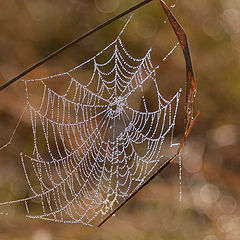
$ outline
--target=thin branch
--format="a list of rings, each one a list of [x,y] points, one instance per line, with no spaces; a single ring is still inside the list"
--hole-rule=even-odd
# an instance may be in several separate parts
[[[134,11],[148,3],[152,1],[153,0],[145,0],[132,7],[118,15],[114,17],[100,25],[99,25],[93,29],[81,36],[72,41],[54,52],[49,55],[30,67],[9,81],[0,86],[0,91],[4,89],[18,80],[35,69],[41,65],[54,57],[62,52],[68,48],[72,47],[74,45],[84,39],[103,28],[119,19],[128,14]]]

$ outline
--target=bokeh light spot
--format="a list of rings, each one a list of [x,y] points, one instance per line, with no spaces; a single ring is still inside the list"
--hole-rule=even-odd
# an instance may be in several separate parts
[[[205,184],[200,190],[200,196],[202,201],[206,203],[211,204],[215,202],[216,202],[219,197],[220,193],[218,188],[215,185],[211,184]]]
[[[222,212],[226,214],[232,214],[235,210],[237,206],[237,202],[236,201],[233,197],[229,196],[224,196],[220,199],[219,204],[219,206]]]
[[[113,0],[115,1],[109,0],[95,0],[95,4],[97,8],[100,12],[106,13],[110,13],[115,11],[115,9],[116,11],[119,5],[119,0]]]
[[[50,240],[52,239],[51,235],[48,231],[43,229],[40,229],[36,231],[33,233],[33,235],[32,239],[35,240]]]
[[[206,238],[205,236],[203,240],[218,240],[218,238],[214,235],[207,235]]]
[[[234,144],[238,141],[238,130],[236,126],[232,124],[228,124],[215,129],[216,130],[213,130],[211,134],[214,141],[218,146],[219,147],[223,147],[228,146]]]
[[[233,225],[232,218],[230,216],[224,215],[220,217],[217,220],[217,227],[220,232],[228,232],[232,230]]]

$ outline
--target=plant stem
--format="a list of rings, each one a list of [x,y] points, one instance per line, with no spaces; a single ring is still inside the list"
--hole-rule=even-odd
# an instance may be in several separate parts
[[[15,82],[41,65],[54,57],[64,51],[68,48],[72,47],[74,45],[84,39],[103,28],[119,19],[128,14],[134,11],[148,3],[152,1],[153,0],[145,0],[141,2],[125,11],[118,15],[110,19],[102,24],[98,25],[98,26],[79,37],[75,39],[69,43],[57,50],[50,54],[46,57],[42,59],[38,62],[19,74],[15,77],[7,82],[0,86],[0,91],[4,89]]]

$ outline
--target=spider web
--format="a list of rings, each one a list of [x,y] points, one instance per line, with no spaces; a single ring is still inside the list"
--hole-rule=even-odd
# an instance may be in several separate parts
[[[25,176],[30,189],[30,196],[23,199],[1,203],[1,205],[21,202],[24,203],[29,217],[67,223],[80,223],[88,225],[98,222],[120,204],[146,181],[154,170],[158,168],[164,161],[164,143],[168,148],[173,146],[173,133],[181,90],[180,88],[170,100],[165,99],[161,94],[156,79],[158,66],[153,66],[151,59],[151,49],[141,58],[136,58],[130,55],[121,40],[121,36],[130,19],[115,40],[92,58],[66,72],[38,79],[24,80],[26,93],[27,104],[25,109],[29,114],[31,120],[33,139],[33,150],[31,154],[20,153],[20,156]],[[62,81],[68,85],[60,94],[50,86]],[[40,101],[34,101],[32,89],[37,89],[41,96]],[[111,57],[102,63],[98,59],[111,53]],[[90,78],[83,72],[88,72],[91,67],[93,70]],[[163,58],[164,62],[177,46],[177,45]],[[38,212],[34,214],[34,204],[39,205]],[[148,98],[150,88],[152,99]]]

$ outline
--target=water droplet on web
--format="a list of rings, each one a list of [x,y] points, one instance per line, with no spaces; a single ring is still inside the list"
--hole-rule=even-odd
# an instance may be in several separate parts
[[[86,220],[93,219],[99,214],[104,214],[113,209],[114,204],[119,205],[118,200],[131,195],[139,181],[144,182],[156,168],[162,159],[159,155],[165,136],[172,139],[180,96],[178,92],[167,102],[162,95],[158,87],[153,84],[151,88],[153,95],[151,101],[164,103],[158,105],[156,111],[150,112],[147,107],[148,97],[143,95],[147,86],[146,81],[156,81],[157,76],[156,70],[160,66],[154,66],[151,61],[150,53],[139,59],[133,57],[129,54],[120,40],[120,36],[124,29],[125,25],[119,36],[110,44],[92,58],[72,69],[66,72],[40,79],[25,80],[25,90],[27,97],[32,90],[28,84],[28,80],[43,86],[39,89],[42,103],[39,109],[30,106],[32,100],[27,98],[28,104],[26,108],[30,113],[33,136],[34,156],[29,159],[39,162],[37,172],[47,172],[48,176],[41,176],[40,185],[32,186],[29,180],[28,184],[34,195],[30,198],[33,203],[49,206],[48,209],[43,209],[40,214],[33,217],[46,220],[45,215],[49,216],[49,220],[67,222],[68,216],[63,215],[69,213],[79,217],[71,221],[87,224]],[[52,79],[61,78],[66,75],[70,76],[79,68],[87,64],[94,65],[93,77],[96,73],[98,64],[96,57],[115,47],[124,56],[113,63],[119,79],[110,80],[111,72],[104,73],[99,70],[99,78],[92,77],[88,83],[83,85],[81,79],[71,77],[66,92],[61,96],[53,91],[48,84]],[[41,134],[45,137],[45,145],[52,141],[54,147],[39,151],[38,144],[43,141]],[[28,166],[24,164],[25,160],[29,160],[27,154],[21,154],[21,160],[25,175],[28,181]],[[130,160],[137,163],[142,173],[139,177],[139,172],[133,173],[129,167]],[[132,94],[139,104],[136,108],[127,103],[127,98]],[[51,180],[52,185],[47,194],[41,187],[43,183]],[[44,110],[46,104],[51,110],[52,118],[51,126]],[[77,186],[79,194],[75,193],[75,181],[73,182],[71,177],[72,173],[83,185]],[[72,193],[68,203],[69,207],[67,213],[64,207],[60,208],[66,201],[65,196]],[[144,157],[139,158],[139,154],[143,155],[153,153],[147,165]],[[181,182],[181,162],[179,162],[180,200],[182,199]],[[161,61],[164,61],[171,55],[178,45],[177,43]],[[100,64],[101,67],[112,68],[111,60]],[[32,214],[25,198],[17,201],[25,203],[27,213]],[[126,183],[120,192],[116,186],[117,181]],[[165,127],[165,121],[158,121],[159,118],[172,120],[170,125]],[[58,213],[56,216],[54,201],[50,201],[55,199],[59,206]],[[126,80],[121,71],[134,76]],[[45,152],[52,157],[51,162],[44,158]],[[95,84],[98,90],[93,92],[89,89]],[[120,161],[121,170],[114,166]],[[66,157],[61,156],[61,149],[65,152]],[[63,193],[55,195],[55,189]],[[53,157],[54,152],[58,153],[57,158]],[[163,137],[162,131],[163,127],[166,132]],[[52,164],[50,172],[47,164]],[[103,163],[107,162],[106,167],[102,168]],[[75,197],[79,200],[76,207]],[[98,174],[101,167],[102,175]],[[139,149],[134,148],[139,144]],[[119,96],[116,90],[118,86]],[[58,141],[62,143],[60,148]],[[81,122],[79,117],[82,113]],[[165,111],[166,107],[170,111]]]
[[[179,200],[181,203],[182,199],[182,157],[180,153],[179,158]]]

